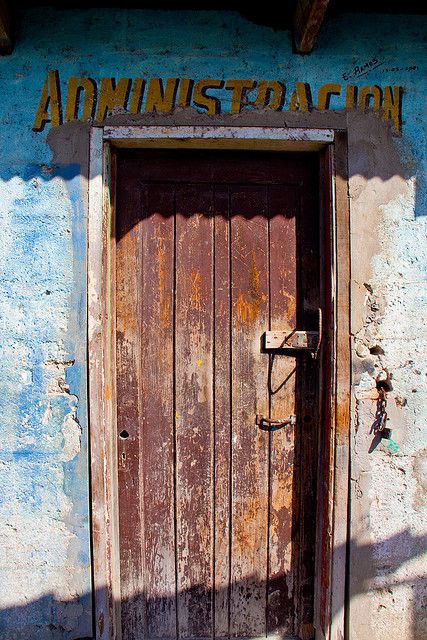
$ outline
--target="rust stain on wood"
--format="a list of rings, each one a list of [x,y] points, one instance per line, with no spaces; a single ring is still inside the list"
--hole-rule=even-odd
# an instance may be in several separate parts
[[[260,275],[259,271],[257,267],[256,254],[255,250],[252,250],[252,256],[251,269],[249,279],[249,294],[253,300],[258,300],[261,298],[260,289]]]
[[[300,625],[299,631],[299,635],[301,640],[313,640],[313,639],[315,635],[315,631],[314,627],[312,623],[304,623]]]
[[[260,314],[261,305],[266,302],[267,298],[266,294],[260,289],[260,274],[257,265],[256,252],[252,249],[251,256],[251,262],[248,281],[247,293],[240,293],[236,302],[236,306],[237,316],[241,323],[250,324],[257,320]]]
[[[278,479],[273,478],[271,504],[273,511],[279,514],[283,510],[290,515],[291,512],[293,496],[292,487],[292,475],[285,475],[287,476],[276,478]],[[292,452],[283,458],[283,466],[289,469],[293,468],[293,459]],[[288,442],[290,442],[294,438],[288,438]]]
[[[255,497],[249,496],[244,502],[241,507],[241,511],[244,516],[235,523],[233,534],[235,537],[236,544],[239,548],[239,553],[244,555],[253,553],[259,545],[258,538],[256,535],[257,523],[259,512],[266,506],[261,503],[260,497],[256,496]]]
[[[201,276],[200,272],[194,272],[192,271],[190,276],[192,288],[191,289],[191,294],[190,298],[192,309],[199,311],[201,310],[201,302],[202,298],[201,287]]]
[[[257,320],[260,314],[260,309],[263,303],[267,302],[267,297],[260,287],[260,275],[257,263],[256,250],[251,250],[251,260],[248,278],[248,285],[245,293],[241,292],[238,297],[236,303],[236,307],[237,317],[240,322],[244,324],[250,324]]]
[[[161,234],[160,228],[158,225],[156,229],[157,252],[158,274],[159,297],[160,313],[160,320],[162,328],[167,329],[170,325],[170,320],[171,316],[170,311],[170,297],[166,289],[167,278],[166,265],[166,257],[165,240]]]
[[[341,443],[345,443],[346,439],[348,438],[350,421],[350,413],[349,409],[350,405],[350,397],[349,393],[343,392],[337,397],[336,416],[336,432],[337,438],[341,438]]]
[[[131,275],[137,268],[135,261],[135,230],[130,230],[120,238],[120,247],[123,251],[123,254],[127,253],[129,257],[126,266],[127,272],[125,275],[126,283],[121,287],[117,287],[116,294],[116,303],[120,310],[120,315],[117,316],[117,331],[124,334],[128,331],[135,331],[138,326],[138,319],[135,313],[134,304],[137,294],[137,285]]]
[[[282,288],[281,293],[285,297],[286,301],[286,314],[289,324],[295,326],[296,311],[297,305],[296,297]]]

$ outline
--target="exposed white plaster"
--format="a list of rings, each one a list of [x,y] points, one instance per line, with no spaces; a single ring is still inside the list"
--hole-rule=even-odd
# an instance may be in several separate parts
[[[52,407],[50,400],[49,400],[43,415],[42,422],[43,425],[47,425],[49,422],[53,412]]]
[[[81,447],[81,427],[76,416],[76,409],[65,416],[63,423],[62,433],[64,438],[64,442],[62,455],[62,459],[67,462],[76,457],[80,451]]]
[[[427,635],[427,626],[420,616],[419,609],[427,590],[423,577],[426,565],[427,505],[423,471],[427,465],[425,461],[427,434],[426,396],[427,342],[425,338],[426,294],[424,266],[427,262],[427,245],[420,240],[424,235],[424,218],[415,218],[415,180],[407,180],[402,190],[402,178],[395,178],[378,200],[378,181],[359,182],[359,190],[354,196],[353,224],[356,234],[360,223],[357,219],[360,201],[366,209],[366,214],[378,222],[370,230],[378,244],[370,265],[362,265],[359,280],[366,278],[369,290],[365,289],[363,312],[355,324],[358,336],[355,342],[356,400],[356,420],[352,460],[353,501],[352,530],[351,638],[381,640],[393,629],[393,637],[418,640]],[[375,419],[377,399],[376,383],[382,371],[391,377],[392,388],[387,394],[387,427],[391,428],[391,441],[383,439],[371,450],[374,434],[370,432]],[[373,344],[381,348],[376,354],[366,353]]]

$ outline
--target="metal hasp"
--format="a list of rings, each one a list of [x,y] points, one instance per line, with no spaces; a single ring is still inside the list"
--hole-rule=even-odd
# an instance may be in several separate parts
[[[295,350],[310,351],[314,357],[316,357],[320,347],[322,339],[322,312],[320,308],[318,310],[318,331],[305,331],[301,330],[287,331],[266,331],[263,335],[263,348],[268,351]]]
[[[256,423],[261,429],[266,430],[275,430],[284,427],[288,425],[292,425],[292,426],[296,424],[296,415],[291,415],[287,418],[283,419],[273,419],[267,418],[260,414],[256,414]]]
[[[319,333],[314,331],[298,331],[296,330],[290,333],[285,331],[268,331],[264,333],[264,348],[267,350],[278,350],[282,349],[305,350],[316,351],[319,341]]]

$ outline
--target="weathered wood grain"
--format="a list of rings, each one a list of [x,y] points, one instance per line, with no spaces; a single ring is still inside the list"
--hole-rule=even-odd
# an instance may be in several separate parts
[[[123,628],[126,639],[236,637],[308,634],[313,618],[313,571],[316,465],[318,420],[316,363],[309,356],[275,356],[262,352],[261,337],[266,330],[315,329],[319,299],[319,264],[318,209],[316,203],[316,166],[301,156],[258,154],[155,151],[120,152],[122,195],[118,198],[117,357],[118,367],[119,431],[127,430],[129,438],[119,438],[119,466]],[[256,413],[280,419],[297,412],[297,424],[270,433],[255,425]]]
[[[212,187],[203,185],[179,185],[176,189],[176,254],[175,337],[176,481],[176,507],[178,602],[178,633],[181,638],[203,637],[211,634],[213,614],[212,608],[213,512],[213,342],[213,235]]]
[[[330,0],[297,0],[294,15],[294,39],[296,50],[300,53],[310,53],[314,46],[324,20],[327,8]]]
[[[120,540],[120,569],[122,608],[121,612],[122,622],[129,640],[139,640],[145,614],[145,600],[143,578],[143,550],[141,501],[140,446],[140,429],[141,421],[140,388],[141,371],[140,366],[141,348],[139,322],[141,315],[141,294],[139,281],[134,276],[141,271],[141,204],[140,193],[122,181],[117,198],[117,206],[122,214],[117,222],[116,279],[116,349],[117,395],[120,400],[117,406],[117,435],[119,520]]]
[[[270,506],[268,559],[269,563],[267,625],[269,633],[279,631],[285,636],[295,634],[295,594],[296,576],[294,559],[295,552],[292,534],[296,517],[294,489],[294,451],[296,426],[290,425],[270,434]],[[296,222],[299,211],[296,188],[271,186],[269,192],[270,274],[270,299],[271,329],[289,332],[297,327],[297,276],[296,272],[297,250]],[[295,398],[296,358],[282,355],[270,355],[270,412],[273,419],[285,418],[295,413]]]
[[[231,440],[231,393],[230,342],[230,292],[231,288],[229,190],[227,186],[216,185],[214,193],[214,229],[215,233],[214,260],[215,317],[214,374],[215,445],[214,456],[215,488],[214,556],[214,636],[219,637],[226,637],[229,633],[230,610],[229,595],[230,549],[230,527],[231,523],[230,500]]]
[[[268,327],[269,300],[268,263],[268,230],[266,189],[249,186],[232,189],[231,193],[232,293],[232,443],[232,521],[230,631],[233,636],[265,635],[266,581],[267,577],[268,499],[268,471],[269,435],[255,426],[256,413],[267,415],[269,402],[267,384],[268,358],[260,352],[260,336]]]
[[[140,338],[143,345],[141,352],[140,385],[141,393],[140,452],[141,483],[144,542],[143,546],[144,562],[144,590],[146,602],[146,638],[173,638],[176,633],[175,568],[174,479],[174,352],[173,347],[174,291],[174,189],[170,185],[142,185],[142,221],[141,248],[143,255],[140,271],[135,277],[141,292],[141,309],[138,321]]]
[[[297,424],[298,436],[295,446],[295,468],[298,491],[298,532],[296,536],[298,543],[299,552],[297,561],[298,569],[296,606],[298,631],[302,636],[311,637],[314,633],[313,623],[314,617],[314,585],[313,581],[316,532],[315,526],[317,477],[318,471],[318,439],[322,426],[319,419],[319,362],[307,354],[298,358],[296,385],[296,411],[299,417]],[[316,156],[307,162],[304,178],[299,190],[300,209],[297,221],[297,280],[300,300],[297,312],[297,322],[312,330],[317,330],[319,319],[320,262],[319,255],[319,223],[312,225],[313,217],[318,221],[318,168]],[[308,183],[311,189],[305,188]]]

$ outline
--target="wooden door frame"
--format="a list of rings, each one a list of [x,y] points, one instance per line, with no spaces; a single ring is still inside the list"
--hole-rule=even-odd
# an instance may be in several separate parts
[[[114,148],[187,148],[303,151],[320,153],[320,188],[321,210],[327,213],[321,221],[324,244],[322,269],[324,274],[325,327],[328,338],[322,362],[324,382],[322,408],[325,430],[320,451],[316,555],[315,598],[316,640],[339,640],[345,637],[345,607],[347,551],[351,368],[350,329],[350,246],[346,131],[327,129],[283,128],[221,126],[154,126],[110,126],[92,127],[90,143],[88,237],[88,354],[92,532],[95,631],[97,640],[120,640],[120,591],[116,443],[115,340],[115,161]]]

